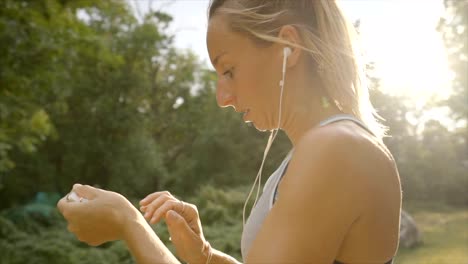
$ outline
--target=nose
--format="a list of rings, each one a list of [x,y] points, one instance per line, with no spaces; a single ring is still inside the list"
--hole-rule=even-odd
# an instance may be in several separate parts
[[[218,106],[223,108],[226,107],[230,106],[234,106],[234,105],[236,98],[229,86],[222,80],[218,80],[217,82],[216,97]]]

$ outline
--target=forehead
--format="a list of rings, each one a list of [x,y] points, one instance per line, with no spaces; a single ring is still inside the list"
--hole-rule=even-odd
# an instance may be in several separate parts
[[[230,29],[226,18],[222,15],[215,15],[209,20],[206,39],[207,47],[210,58],[213,64],[214,59],[221,54],[226,53],[232,56],[232,55],[237,56],[239,52],[245,51],[248,45],[248,38],[239,33],[234,32]]]

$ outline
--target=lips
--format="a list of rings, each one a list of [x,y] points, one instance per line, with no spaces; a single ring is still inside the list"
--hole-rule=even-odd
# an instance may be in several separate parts
[[[248,121],[247,120],[246,118],[250,111],[250,109],[246,109],[248,110],[242,111],[243,113],[243,117],[244,121]]]
[[[250,109],[246,109],[240,110],[235,109],[236,112],[239,113],[243,114],[243,119],[246,120],[246,117],[250,111]]]

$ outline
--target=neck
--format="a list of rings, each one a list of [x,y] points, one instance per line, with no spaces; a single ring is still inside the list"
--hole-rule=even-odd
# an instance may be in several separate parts
[[[334,103],[327,96],[324,88],[320,81],[309,78],[297,78],[300,76],[290,76],[288,79],[292,81],[286,82],[286,87],[294,87],[294,89],[287,89],[284,95],[285,103],[287,106],[283,108],[284,119],[282,121],[282,128],[285,132],[292,143],[294,147],[306,133],[319,124],[323,120],[331,116],[342,113]],[[322,103],[325,97],[328,101],[328,105]],[[306,80],[302,83],[294,82],[294,80]],[[306,74],[300,77],[308,76]]]
[[[296,109],[288,113],[284,122],[283,129],[287,135],[291,142],[294,147],[306,133],[318,125],[322,121],[333,115],[341,114],[342,112],[336,107],[331,102],[329,107],[325,109],[320,109],[305,111],[301,109]],[[313,102],[320,106],[322,102]]]

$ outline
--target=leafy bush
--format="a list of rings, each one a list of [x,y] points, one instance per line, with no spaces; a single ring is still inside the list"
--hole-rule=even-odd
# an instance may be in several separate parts
[[[0,252],[2,252],[2,263],[9,264],[35,263],[39,264],[44,263],[50,264],[67,263],[73,264],[116,263],[131,264],[135,263],[124,242],[120,241],[107,243],[98,247],[91,247],[78,241],[72,233],[68,232],[65,221],[56,208],[56,195],[40,193],[34,201],[23,206],[5,210],[0,213]],[[199,189],[195,196],[186,200],[197,205],[203,225],[203,229],[206,237],[215,248],[240,259],[240,238],[242,230],[242,208],[246,193],[246,187],[240,187],[229,190],[218,189],[212,186],[208,185]],[[154,231],[174,254],[176,250],[169,240],[169,235],[166,224],[163,222],[153,226]],[[134,202],[137,200],[129,199]]]

